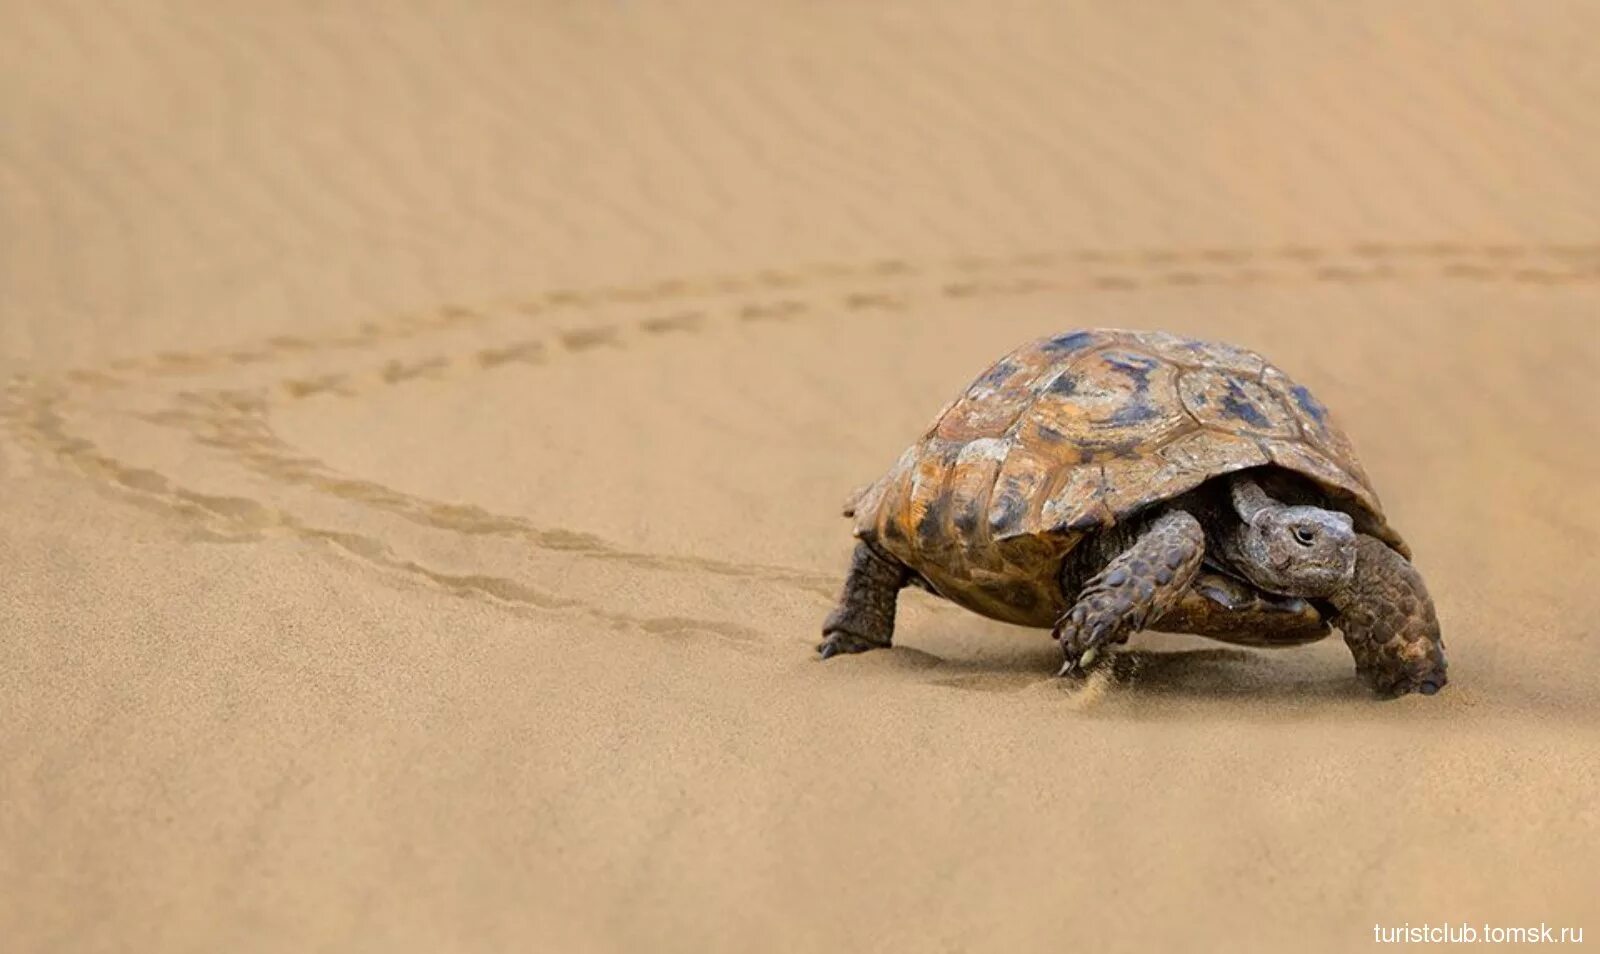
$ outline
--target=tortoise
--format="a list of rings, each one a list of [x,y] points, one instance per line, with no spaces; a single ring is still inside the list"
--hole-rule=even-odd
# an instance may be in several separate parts
[[[1252,350],[1155,331],[1096,329],[1068,332],[1026,344],[997,361],[943,410],[886,474],[854,495],[845,508],[858,541],[838,605],[824,622],[821,658],[890,646],[899,590],[913,584],[989,618],[1052,631],[1064,654],[1061,676],[1082,676],[1109,648],[1141,630],[1188,632],[1242,645],[1300,646],[1341,630],[1362,678],[1380,695],[1432,694],[1446,684],[1447,657],[1432,602],[1404,539],[1392,528],[1346,434],[1312,393]]]

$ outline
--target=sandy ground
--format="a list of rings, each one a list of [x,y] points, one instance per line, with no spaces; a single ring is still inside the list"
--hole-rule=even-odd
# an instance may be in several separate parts
[[[988,4],[616,3],[6,3],[0,51],[0,706],[0,934],[6,951],[545,951],[1366,949],[1375,923],[1547,924],[1590,929],[1599,857],[1600,387],[1599,7],[1575,3],[1104,4],[997,10]],[[818,664],[811,650],[851,547],[839,501],[889,464],[938,406],[995,356],[1031,336],[1083,326],[1166,328],[1255,346],[1315,389],[1341,416],[1432,587],[1452,653],[1454,684],[1438,697],[1376,703],[1357,686],[1340,643],[1262,654],[1183,637],[1144,637],[1084,691],[1053,680],[1054,644],[910,593],[896,650]]]

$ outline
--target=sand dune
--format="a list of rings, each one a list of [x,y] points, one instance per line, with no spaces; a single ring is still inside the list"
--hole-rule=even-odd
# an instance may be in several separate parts
[[[1587,925],[1600,853],[1597,586],[1600,305],[1600,75],[1587,68],[1597,16],[1581,6],[1459,3],[1189,6],[664,5],[628,1],[580,5],[9,4],[0,47],[0,235],[0,925],[7,950],[715,950],[1350,949],[1403,922]],[[812,649],[851,548],[839,502],[886,467],[939,406],[995,356],[1035,334],[1095,326],[1167,329],[1250,345],[1310,385],[1338,412],[1433,589],[1452,655],[1452,686],[1436,698],[1373,702],[1337,641],[1265,654],[1184,637],[1143,636],[1082,690],[1056,682],[1051,641],[908,593],[895,650],[817,664]]]

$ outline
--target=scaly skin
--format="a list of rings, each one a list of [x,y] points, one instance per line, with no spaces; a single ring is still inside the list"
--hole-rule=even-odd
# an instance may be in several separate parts
[[[1380,695],[1401,695],[1414,691],[1431,695],[1446,684],[1447,659],[1434,607],[1421,577],[1408,561],[1379,540],[1363,534],[1357,542],[1357,561],[1351,583],[1328,597],[1338,613],[1333,622],[1342,632],[1355,660],[1358,674]]]
[[[911,574],[902,564],[880,555],[864,543],[858,543],[853,554],[851,569],[845,582],[839,603],[824,622],[824,640],[817,647],[823,660],[841,653],[857,653],[891,646],[899,591],[908,581]]]
[[[1130,548],[1113,559],[1079,594],[1076,603],[1056,625],[1055,636],[1060,642],[1065,660],[1060,675],[1080,675],[1094,660],[1101,646],[1121,642],[1177,606],[1200,570],[1206,539],[1200,522],[1184,510],[1173,510],[1155,519]]]

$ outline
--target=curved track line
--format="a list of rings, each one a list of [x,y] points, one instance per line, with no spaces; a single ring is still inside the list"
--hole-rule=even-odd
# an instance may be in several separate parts
[[[214,541],[241,542],[284,536],[326,546],[373,569],[460,596],[483,600],[515,610],[576,613],[615,626],[635,626],[650,633],[707,632],[738,642],[747,642],[764,635],[758,630],[733,621],[641,616],[598,607],[580,600],[543,590],[517,580],[485,574],[457,574],[428,567],[397,554],[380,538],[309,524],[287,510],[244,497],[207,494],[184,486],[163,473],[127,464],[84,437],[71,434],[59,409],[65,395],[44,387],[12,388],[8,390],[5,416],[22,442],[55,455],[97,486],[107,487],[146,509],[181,520]]]
[[[665,334],[697,332],[713,321],[783,321],[822,309],[904,310],[907,292],[854,291],[732,302],[721,308],[684,310],[587,327],[408,362],[392,360],[363,372],[282,378],[262,390],[181,392],[169,408],[141,416],[146,422],[177,428],[276,483],[303,487],[449,533],[506,536],[540,549],[645,569],[762,580],[831,599],[835,577],[795,568],[627,550],[587,533],[539,527],[523,518],[409,494],[370,480],[348,477],[282,441],[269,424],[272,406],[317,395],[352,396],[415,380],[465,375]],[[936,296],[957,301],[1052,291],[1110,292],[1150,287],[1388,281],[1419,279],[1502,281],[1547,285],[1600,281],[1600,246],[1476,246],[1442,242],[1415,246],[1367,243],[1341,248],[1085,250],[1006,257],[964,257],[932,269],[888,258],[850,267],[822,264],[733,278],[673,279],[642,285],[553,291],[516,309],[524,315],[604,304],[638,304],[714,297],[760,289],[793,290],[833,280],[934,278]],[[15,379],[0,412],[20,441],[60,458],[93,483],[115,489],[142,506],[177,517],[217,539],[248,540],[279,533],[328,546],[387,575],[527,612],[575,612],[614,625],[660,632],[701,630],[744,641],[760,633],[736,622],[626,615],[499,576],[450,574],[399,556],[383,540],[308,524],[292,513],[261,501],[200,493],[159,472],[130,465],[68,429],[63,411],[76,389],[85,392],[213,372],[233,366],[287,361],[325,351],[367,349],[459,326],[484,324],[494,316],[482,310],[447,305],[426,316],[407,316],[361,326],[357,332],[314,337],[276,336],[244,347],[160,354],[66,374],[61,382]],[[992,279],[981,277],[996,271],[1070,268],[1085,273],[1073,279],[1032,277]],[[1401,270],[1393,261],[1421,260],[1423,269]],[[957,275],[939,282],[940,269]]]
[[[1089,278],[1104,288],[1125,288],[1147,283],[1180,285],[1206,283],[1207,265],[1282,265],[1327,272],[1322,280],[1355,280],[1397,262],[1443,263],[1442,277],[1550,283],[1600,281],[1600,244],[1511,245],[1449,242],[1389,243],[1368,241],[1343,246],[1187,247],[1132,249],[1085,249],[990,256],[960,256],[940,262],[918,263],[887,257],[860,263],[815,262],[784,269],[552,290],[510,302],[469,306],[456,304],[369,321],[325,335],[277,335],[234,346],[116,359],[104,365],[67,372],[66,377],[75,384],[102,388],[127,386],[127,378],[191,376],[247,365],[281,362],[321,352],[367,349],[460,327],[480,325],[513,317],[545,316],[591,308],[695,300],[719,296],[783,293],[835,282],[878,281],[955,273],[962,276],[1009,270],[1083,271],[1096,268],[1116,270]],[[1324,266],[1329,259],[1353,260],[1353,267]]]

